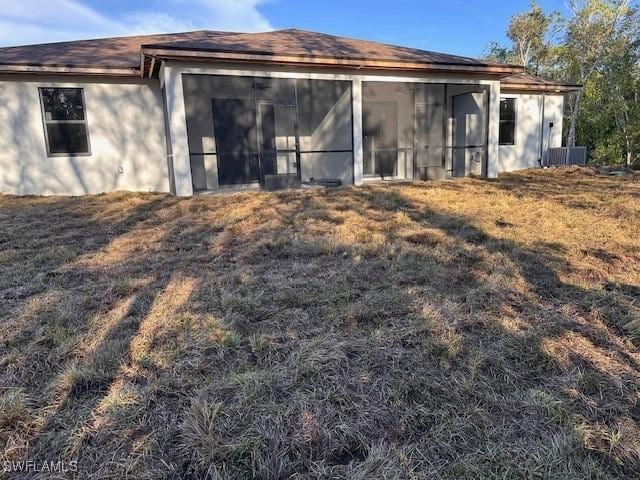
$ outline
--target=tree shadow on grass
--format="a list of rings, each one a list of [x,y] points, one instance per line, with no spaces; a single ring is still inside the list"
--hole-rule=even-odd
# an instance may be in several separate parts
[[[88,475],[178,476],[356,478],[427,476],[457,478],[497,475],[632,476],[639,469],[631,443],[626,446],[614,438],[616,430],[629,437],[638,432],[634,400],[638,364],[616,332],[602,324],[602,294],[562,282],[557,273],[561,251],[536,251],[490,235],[465,216],[446,213],[406,196],[407,187],[353,189],[331,192],[264,194],[191,200],[158,207],[138,228],[112,237],[110,243],[85,262],[68,262],[76,282],[65,287],[93,300],[111,280],[126,279],[89,310],[100,317],[96,324],[86,314],[81,347],[93,334],[97,337],[79,358],[59,354],[68,383],[55,376],[43,377],[53,390],[66,386],[24,458],[55,453],[80,460],[82,472]],[[632,307],[626,294],[605,297],[605,308],[615,311]]]
[[[427,227],[440,229],[460,246],[466,245],[483,250],[491,257],[498,255],[508,258],[524,281],[531,294],[525,301],[520,293],[510,292],[518,298],[517,311],[526,313],[531,331],[522,337],[511,338],[515,355],[502,368],[513,377],[509,380],[518,386],[518,377],[525,382],[518,388],[532,388],[537,382],[543,387],[546,375],[571,374],[579,373],[581,379],[550,395],[565,408],[565,424],[576,429],[584,429],[583,442],[619,474],[633,476],[640,471],[637,436],[640,417],[635,409],[639,364],[637,357],[630,355],[619,338],[631,333],[622,328],[629,318],[638,318],[639,311],[632,293],[638,288],[631,285],[608,286],[606,294],[601,290],[591,290],[561,281],[555,269],[564,262],[546,251],[530,250],[509,241],[493,237],[475,226],[473,221],[464,217],[442,213],[433,208],[413,205],[397,191],[390,190],[385,192],[362,192],[365,196],[369,193],[379,207],[389,205],[391,213],[400,208],[417,223]],[[599,351],[601,358],[595,358],[581,345],[562,359],[554,357],[547,345],[566,336],[574,336],[589,347]],[[479,309],[498,313],[505,305],[511,308],[508,289],[500,289],[487,295]],[[630,444],[628,449],[621,448],[622,439],[611,438],[617,435],[623,436],[620,425],[627,423],[626,439]],[[536,364],[551,367],[537,372],[526,371],[527,364],[532,366]],[[524,352],[526,361],[518,366],[513,364]],[[526,358],[527,350],[532,351],[538,362]],[[616,371],[616,365],[625,367],[624,371]],[[599,434],[594,434],[586,425],[590,426]],[[603,319],[606,325],[593,321]],[[549,361],[539,361],[547,356]]]
[[[238,339],[237,356],[232,360],[216,349],[216,373],[196,395],[200,415],[207,413],[206,405],[220,405],[228,419],[213,426],[217,441],[205,447],[198,439],[198,427],[191,425],[188,436],[192,468],[201,473],[215,467],[219,473],[234,477],[253,472],[272,478],[295,474],[347,476],[369,468],[382,448],[384,460],[397,477],[408,474],[397,458],[408,457],[413,471],[448,476],[547,470],[567,473],[561,465],[578,461],[583,476],[602,472],[627,475],[639,468],[632,449],[616,449],[607,438],[622,416],[635,425],[633,391],[637,362],[602,324],[590,325],[588,319],[598,317],[591,306],[599,295],[562,282],[553,268],[560,259],[488,235],[467,218],[418,207],[398,189],[362,189],[314,196],[312,201],[284,193],[272,207],[281,221],[260,223],[220,247],[234,260],[232,274],[222,266],[216,271],[228,280],[205,279],[206,292],[216,292],[217,298],[206,305],[205,311],[214,311]],[[553,346],[571,332],[624,365],[627,371],[617,373],[584,356],[556,358]],[[508,272],[492,285],[493,258],[498,256]],[[572,394],[595,380],[601,387],[574,398]],[[511,331],[499,322],[510,316],[518,320],[518,330]],[[481,444],[494,453],[473,456]],[[511,287],[511,279],[524,281],[524,288]],[[604,433],[600,443],[593,441],[593,431]],[[331,221],[342,213],[357,217]],[[301,214],[312,203],[314,215]],[[234,445],[232,438],[243,438],[241,445]],[[548,446],[550,437],[562,445]]]

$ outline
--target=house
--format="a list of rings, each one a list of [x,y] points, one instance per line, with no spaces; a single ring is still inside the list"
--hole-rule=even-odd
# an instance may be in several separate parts
[[[184,197],[198,192],[245,188],[273,189],[297,186],[310,180],[338,179],[345,185],[391,180],[436,179],[474,175],[494,178],[500,172],[537,166],[549,147],[561,146],[563,94],[579,87],[529,76],[519,66],[292,29],[260,33],[239,33],[207,31],[113,38],[0,48],[0,191],[15,194],[90,194],[117,190],[168,191]]]

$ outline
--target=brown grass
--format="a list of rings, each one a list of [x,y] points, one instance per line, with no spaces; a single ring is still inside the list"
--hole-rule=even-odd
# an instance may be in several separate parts
[[[583,168],[507,175],[495,181],[472,180],[363,187],[333,191],[249,193],[182,199],[164,195],[120,193],[76,198],[0,198],[0,460],[77,460],[77,478],[329,478],[333,479],[496,478],[637,478],[640,474],[640,182],[631,178],[609,178]]]

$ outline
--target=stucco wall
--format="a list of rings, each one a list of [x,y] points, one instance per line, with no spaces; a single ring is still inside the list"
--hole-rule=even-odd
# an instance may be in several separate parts
[[[561,147],[562,135],[563,105],[564,96],[560,95],[521,93],[503,93],[500,98],[515,98],[516,110],[515,145],[501,145],[499,149],[498,172],[502,172],[539,167],[541,143],[544,155],[549,147]],[[552,121],[553,127],[548,127]],[[544,110],[544,121],[542,116]],[[543,131],[541,136],[541,127]]]
[[[0,191],[15,194],[49,194],[72,195],[91,194],[118,190],[141,191],[169,191],[168,167],[166,157],[162,102],[159,81],[125,80],[91,78],[4,75],[0,77]],[[84,87],[85,109],[89,132],[91,156],[64,157],[47,157],[47,152],[38,89],[45,87]]]

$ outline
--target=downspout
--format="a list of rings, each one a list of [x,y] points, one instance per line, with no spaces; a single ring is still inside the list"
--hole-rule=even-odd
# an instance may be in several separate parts
[[[540,168],[544,167],[543,166],[544,135],[545,115],[546,93],[542,93],[542,111],[540,129],[540,149],[538,161]]]

